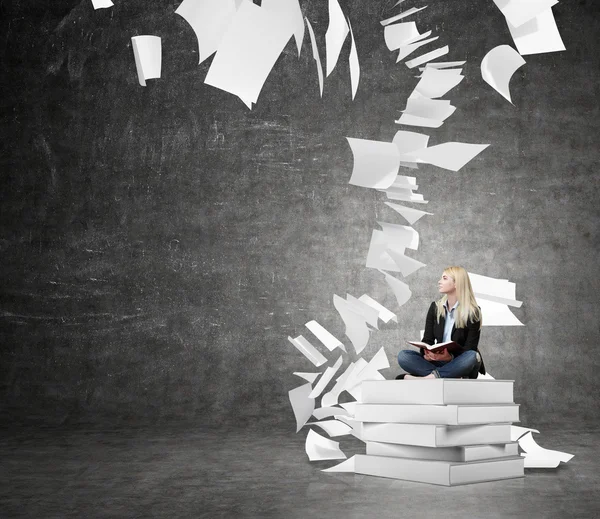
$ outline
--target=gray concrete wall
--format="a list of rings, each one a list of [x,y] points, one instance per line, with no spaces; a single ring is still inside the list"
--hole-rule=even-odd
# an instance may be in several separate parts
[[[3,416],[8,419],[33,419],[52,423],[81,420],[193,418],[215,423],[237,418],[293,421],[286,392],[302,382],[291,373],[314,369],[287,341],[287,335],[309,334],[303,324],[314,318],[342,339],[344,327],[332,304],[332,295],[367,293],[398,313],[399,325],[384,325],[365,349],[367,359],[383,345],[393,365],[396,352],[423,327],[427,306],[436,295],[435,281],[446,264],[461,264],[471,271],[515,282],[524,307],[514,312],[527,326],[520,328],[485,328],[480,345],[490,372],[497,378],[514,378],[524,424],[565,420],[580,422],[597,419],[598,261],[598,7],[593,1],[562,1],[553,10],[568,51],[528,57],[511,82],[514,107],[482,81],[479,66],[484,54],[496,45],[512,43],[505,21],[491,0],[437,0],[415,18],[421,31],[432,29],[450,49],[449,60],[467,59],[465,80],[445,97],[459,108],[441,128],[429,131],[431,144],[452,140],[492,144],[488,149],[456,174],[426,165],[415,172],[432,215],[416,223],[422,245],[413,256],[428,265],[408,279],[414,297],[399,310],[380,273],[364,268],[370,235],[378,219],[402,223],[377,192],[348,185],[353,160],[345,136],[390,141],[400,126],[393,124],[417,80],[385,47],[380,20],[395,13],[392,2],[341,1],[353,25],[361,66],[361,82],[355,102],[350,97],[347,42],[321,100],[308,36],[299,60],[292,40],[270,75],[256,107],[251,112],[233,96],[202,84],[211,60],[198,66],[196,38],[187,23],[173,12],[179,3],[130,1],[94,13],[90,2],[18,3],[2,5],[2,146],[0,322],[3,353],[0,374]],[[137,82],[130,38],[141,33],[163,37],[163,77],[142,88]],[[301,2],[323,50],[327,21],[326,2]]]

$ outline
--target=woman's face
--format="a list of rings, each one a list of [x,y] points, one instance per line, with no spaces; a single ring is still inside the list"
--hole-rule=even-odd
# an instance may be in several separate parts
[[[440,293],[445,294],[450,294],[456,291],[456,287],[455,282],[453,278],[444,271],[438,283],[438,288]]]

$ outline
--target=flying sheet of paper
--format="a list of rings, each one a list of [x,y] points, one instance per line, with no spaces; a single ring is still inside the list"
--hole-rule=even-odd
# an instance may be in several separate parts
[[[404,283],[398,279],[380,270],[381,273],[384,274],[386,282],[390,287],[394,293],[396,297],[399,306],[403,306],[410,298],[412,294],[407,284]]]
[[[293,33],[289,25],[279,23],[278,15],[251,2],[244,1],[240,6],[224,33],[219,44],[218,50],[212,62],[204,82],[207,84],[236,95],[249,107],[256,102],[264,84],[274,65]]]
[[[294,372],[293,374],[302,378],[306,380],[312,384],[321,373],[307,372]]]
[[[380,22],[382,26],[386,26],[394,22],[398,21],[402,19],[418,12],[426,8],[428,6],[423,6],[425,7],[417,8],[411,8],[408,10],[392,17],[387,19],[383,20]]]
[[[348,379],[353,371],[355,363],[351,362],[342,375],[336,380],[336,384],[334,386],[330,391],[324,394],[321,400],[321,405],[324,407],[331,407],[338,404],[339,394],[344,390],[347,379]]]
[[[389,368],[390,366],[388,358],[383,347],[381,347],[369,362],[369,365],[378,371],[384,369]]]
[[[303,355],[317,367],[318,367],[327,362],[327,359],[307,340],[301,335],[295,338],[288,337],[288,341],[292,343]]]
[[[482,317],[482,326],[524,326],[511,311],[507,305],[505,304],[498,303],[476,296],[476,300],[481,309]]]
[[[548,8],[558,3],[558,0],[494,0],[494,2],[510,24],[514,27],[518,27],[540,14]]]
[[[352,428],[351,434],[361,441],[366,441],[363,439],[362,428],[362,422],[357,421],[344,416],[338,418]],[[358,388],[354,388],[359,390],[360,386]],[[360,394],[360,391],[357,392]]]
[[[426,68],[447,69],[445,68],[458,67],[463,65],[467,62],[465,61],[455,61],[451,62],[431,62],[426,64],[425,67]]]
[[[421,36],[416,26],[415,22],[406,22],[387,26],[384,28],[384,39],[387,47],[391,51],[399,49],[402,45],[413,41]]]
[[[93,6],[95,10],[102,8],[108,8],[113,6],[114,5],[112,1],[110,0],[92,0]]]
[[[493,301],[517,307],[521,306],[522,302],[516,300],[516,284],[508,281],[507,279],[498,279],[469,272],[468,274],[473,291],[482,298],[487,298]]]
[[[509,23],[508,26],[514,42],[518,50],[521,55],[528,55],[561,51],[566,50],[556,24],[552,9],[549,8],[527,22],[516,28]]]
[[[342,362],[342,356],[340,356],[333,366],[327,367],[325,371],[321,377],[318,382],[309,395],[309,398],[316,398],[321,395],[321,394],[327,385],[341,366]]]
[[[349,294],[346,294],[346,300],[350,306],[353,311],[363,317],[366,322],[373,328],[378,329],[379,312],[375,309],[370,306],[359,299]]]
[[[345,333],[352,343],[355,349],[356,354],[360,354],[369,341],[369,331],[365,319],[353,310],[347,301],[334,294],[333,299],[334,306],[340,315],[346,327]]]
[[[329,351],[333,351],[335,348],[339,348],[346,352],[345,346],[339,340],[323,327],[322,327],[317,321],[313,320],[306,323],[305,325],[319,340]]]
[[[355,456],[352,457],[334,466],[327,469],[322,469],[323,472],[338,473],[355,473]]]
[[[418,250],[419,240],[419,234],[413,227],[378,221],[377,223],[381,226],[385,237],[388,243],[394,247],[409,248],[414,250]]]
[[[527,428],[524,427],[511,425],[511,441],[516,441],[521,437],[528,432],[534,432],[539,434],[539,431],[535,429]]]
[[[330,437],[337,437],[346,435],[351,434],[352,428],[343,422],[338,420],[325,420],[327,421],[315,422],[309,422],[305,425],[314,425],[318,426],[324,430]]]
[[[463,70],[463,68],[444,68],[446,69],[441,69],[448,73],[459,75],[461,75]],[[423,72],[425,71],[427,67],[419,67],[419,72]],[[416,77],[422,78],[422,74]]]
[[[389,202],[385,202],[385,206],[386,205],[394,210],[399,214],[405,218],[410,225],[412,225],[425,215],[433,215],[433,213],[426,212],[424,211],[411,208]]]
[[[304,25],[304,21],[301,9],[298,0],[262,0],[261,7],[276,13],[280,24],[285,24],[289,26],[294,35],[298,52],[298,56],[300,56],[305,30]]]
[[[306,17],[306,23],[308,28],[311,45],[314,59],[316,63],[319,85],[320,93],[321,98],[323,94],[323,87],[324,83],[323,70],[319,53],[313,29],[308,19]]]
[[[328,0],[329,14],[329,24],[325,35],[326,45],[326,76],[329,76],[334,69],[339,57],[344,42],[349,33],[349,28],[340,6],[337,0]]]
[[[347,137],[348,142],[352,150],[354,159],[353,170],[349,183],[356,186],[379,189],[385,189],[391,185],[394,181],[398,172],[400,160],[400,155],[396,146],[392,143],[352,138]]]
[[[416,116],[407,113],[401,115],[399,119],[394,121],[397,124],[402,124],[408,126],[412,126],[428,128],[439,128],[443,124],[444,120],[437,120]]]
[[[379,318],[385,323],[389,322],[391,320],[397,322],[397,316],[392,312],[366,294],[362,294],[358,299],[363,302],[367,304],[376,310],[377,310]]]
[[[344,390],[348,391],[347,390],[357,385],[359,381],[358,376],[369,363],[362,358],[359,358],[354,364],[353,370],[351,371],[350,375],[346,380],[344,386]]]
[[[340,407],[320,407],[313,411],[312,415],[319,420],[329,417],[335,416],[339,416],[348,415],[348,412],[344,409]]]
[[[307,422],[314,410],[314,399],[309,396],[312,388],[310,383],[298,387],[289,391],[288,394],[289,398],[296,420],[296,426],[297,424],[296,432],[298,432]]]
[[[403,3],[406,0],[399,0],[394,4],[393,8],[394,8]]]
[[[443,121],[452,115],[455,111],[456,107],[450,104],[449,100],[429,99],[425,98],[417,99],[407,99],[407,104],[404,113],[409,115],[436,120]]]
[[[426,264],[407,256],[403,253],[395,250],[392,247],[386,250],[387,254],[391,257],[398,267],[403,276],[406,277],[415,272],[421,268],[426,266]]]
[[[401,189],[391,188],[386,190],[385,190],[387,198],[393,200],[411,202],[416,203],[420,203],[424,204],[429,202],[424,200],[423,195],[414,193],[410,190],[406,189]]]
[[[162,55],[161,38],[156,36],[147,35],[136,36],[131,38],[132,44],[139,82],[141,86],[146,86],[146,80],[160,78],[161,74]]]
[[[518,440],[520,447],[527,453],[527,457],[531,456],[531,458],[545,459],[558,460],[565,463],[571,460],[574,455],[567,453],[554,450],[545,449],[537,444],[531,432],[528,432]]]
[[[481,72],[483,80],[497,91],[512,104],[511,96],[509,86],[510,80],[515,72],[526,63],[519,53],[511,47],[507,45],[500,45],[489,51],[484,57],[481,63]]]
[[[397,63],[406,58],[420,47],[436,40],[440,37],[436,36],[434,37],[407,44],[402,44],[399,49],[399,53],[397,57],[396,62]]]
[[[430,147],[407,154],[408,157],[412,157],[421,162],[434,165],[447,170],[455,171],[459,170],[476,156],[489,146],[489,144],[474,144],[455,142],[448,142]]]
[[[400,268],[394,261],[387,251],[389,247],[388,241],[382,230],[373,230],[369,248],[367,253],[366,266],[368,268],[392,271],[393,272],[400,272]]]
[[[363,381],[372,380],[385,380],[385,378],[374,366],[369,363],[357,374],[355,376],[353,380],[353,385],[347,384],[346,391],[352,395],[352,397],[359,401],[361,400],[361,385]]]
[[[184,18],[194,31],[198,42],[199,56],[199,63],[201,63],[217,51],[222,38],[228,26],[231,22],[236,12],[237,7],[234,0],[184,0],[174,12]]]
[[[412,60],[405,62],[406,66],[411,69],[418,66],[433,60],[444,55],[448,54],[449,50],[449,46],[444,46],[428,53],[422,55]]]
[[[455,87],[464,79],[464,75],[457,75],[447,70],[427,67],[424,71],[420,80],[410,97],[411,98],[415,97],[415,94],[432,99],[442,97],[450,90]]]
[[[483,374],[479,373],[477,377],[478,380],[485,380],[483,379],[495,380],[495,378],[488,372],[485,373],[487,374]]]
[[[351,43],[351,47],[349,57],[349,62],[352,96],[353,101],[354,99],[358,88],[360,77],[360,66],[357,52],[355,39],[350,22],[348,20],[348,25],[350,29]]]
[[[346,459],[346,455],[339,449],[339,443],[328,439],[320,435],[311,429],[310,429],[306,438],[305,449],[310,461],[334,459]]]
[[[408,131],[398,130],[395,135],[392,142],[396,145],[400,154],[401,160],[405,154],[417,150],[426,148],[429,140],[429,136],[424,134]]]
[[[418,185],[416,183],[416,177],[401,175],[397,175],[394,181],[390,187],[395,188],[409,189],[414,190],[418,189]]]

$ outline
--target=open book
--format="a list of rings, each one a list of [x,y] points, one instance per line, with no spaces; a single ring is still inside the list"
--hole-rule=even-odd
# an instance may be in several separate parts
[[[426,349],[435,353],[441,353],[445,348],[450,352],[460,351],[464,348],[454,341],[443,342],[430,345],[423,342],[411,341],[407,341],[408,343],[421,349]]]

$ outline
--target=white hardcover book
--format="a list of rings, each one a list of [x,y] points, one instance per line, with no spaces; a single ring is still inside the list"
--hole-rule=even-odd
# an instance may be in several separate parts
[[[363,440],[410,445],[416,445],[432,447],[451,446],[459,446],[484,444],[507,443],[511,441],[510,432],[511,424],[469,425],[460,425],[456,426],[448,425],[389,423],[361,423],[360,433]]]
[[[461,462],[438,461],[363,455],[357,454],[355,458],[355,472],[362,474],[448,486],[515,478],[524,476],[524,460],[521,456],[498,460],[490,460],[465,463]]]
[[[458,425],[519,422],[519,404],[501,404],[492,406],[474,405],[435,405],[401,404],[366,404],[358,403],[355,408],[355,420],[364,422],[407,423]]]
[[[434,405],[457,404],[513,404],[513,380],[471,379],[455,379],[441,378],[434,379],[364,381],[361,386],[361,403],[378,404],[429,404]]]
[[[432,460],[462,462],[469,462],[483,460],[518,456],[518,442],[512,442],[504,444],[480,445],[459,446],[447,447],[429,447],[366,441],[366,455]]]

